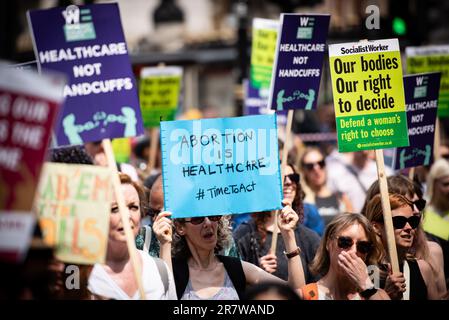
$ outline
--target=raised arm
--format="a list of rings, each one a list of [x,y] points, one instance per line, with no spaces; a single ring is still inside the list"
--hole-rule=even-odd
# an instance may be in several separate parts
[[[156,237],[160,243],[160,251],[159,255],[162,260],[166,262],[172,272],[173,272],[172,267],[171,251],[172,237],[172,220],[168,218],[172,213],[165,211],[158,214],[153,224],[153,230],[155,233]]]

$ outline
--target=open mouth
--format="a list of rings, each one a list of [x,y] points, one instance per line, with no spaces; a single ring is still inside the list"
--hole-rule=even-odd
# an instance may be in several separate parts
[[[206,240],[210,240],[214,239],[214,235],[215,236],[213,232],[212,231],[208,231],[203,234],[203,238]]]

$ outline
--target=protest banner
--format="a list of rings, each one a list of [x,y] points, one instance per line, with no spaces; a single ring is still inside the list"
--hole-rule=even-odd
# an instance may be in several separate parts
[[[26,256],[31,240],[35,224],[35,218],[32,213],[26,214],[14,212],[0,212],[0,261],[10,263],[22,263]]]
[[[120,138],[116,139],[113,139],[111,143],[112,143],[112,146],[115,158],[118,163],[126,163],[129,161],[131,153],[131,143],[130,138]]]
[[[427,74],[408,75],[404,77],[405,98],[407,110],[408,133],[410,146],[396,148],[393,161],[395,169],[411,168],[422,165],[426,166],[433,163],[433,149],[437,112],[441,73],[425,73]]]
[[[43,168],[36,199],[35,208],[39,218],[39,223],[43,232],[44,240],[48,245],[56,246],[56,257],[63,262],[82,264],[104,263],[106,254],[109,228],[109,220],[112,198],[111,171],[107,168],[97,166],[56,163],[46,163]]]
[[[182,67],[172,66],[168,67],[160,66],[156,67],[146,67],[141,70],[141,78],[140,82],[139,95],[144,126],[147,128],[159,127],[160,120],[169,121],[174,120],[178,108],[180,104],[180,96],[183,72]]]
[[[71,5],[66,8],[57,8],[28,11],[27,16],[32,34],[35,54],[40,70],[49,69],[61,71],[68,76],[69,82],[64,88],[65,104],[56,124],[56,140],[58,145],[73,145],[102,140],[106,138],[129,137],[143,134],[143,129],[135,79],[131,67],[117,3],[79,6]]]
[[[407,47],[405,51],[406,53],[406,65],[407,73],[411,74],[431,72],[441,72],[441,76],[438,106],[438,117],[449,117],[449,45],[432,45],[434,46],[412,47]]]
[[[279,21],[259,18],[254,18],[252,26],[252,42],[250,66],[250,83],[253,88],[258,89],[269,89],[271,81],[273,65],[275,56],[278,30],[280,25]]]
[[[294,14],[281,14],[281,30],[277,42],[274,69],[272,73],[271,88],[269,98],[269,104],[270,108],[278,111],[290,109],[303,109],[310,110],[316,108],[326,44],[330,15]]]
[[[171,212],[173,218],[246,213],[272,210],[281,208],[282,195],[276,123],[276,115],[259,115],[231,118],[223,118],[186,121],[161,121],[162,168],[164,195],[164,209]]]
[[[269,88],[259,88],[261,89],[254,88],[248,80],[243,80],[244,94],[244,106],[243,115],[255,115],[272,114],[276,112],[277,116],[277,126],[285,126],[287,121],[287,110],[279,111],[275,111],[269,108],[268,107],[268,102]]]
[[[390,39],[365,42],[337,44],[329,45],[329,54],[338,142],[339,152],[346,152],[408,146],[407,124],[399,44],[397,39]]]
[[[60,74],[47,74],[41,75],[29,70],[17,70],[1,63],[0,68],[0,210],[17,211],[30,211],[37,186],[42,165],[50,138],[52,125],[57,115],[60,105],[63,101],[62,90],[66,79]]]

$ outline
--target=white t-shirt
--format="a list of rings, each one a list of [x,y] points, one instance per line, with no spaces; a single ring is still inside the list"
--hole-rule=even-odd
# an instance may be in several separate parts
[[[156,263],[153,258],[146,253],[140,250],[137,250],[141,256],[142,262],[142,280],[145,293],[147,300],[177,300],[177,296],[173,276],[171,272],[166,264],[169,282],[167,294],[165,294],[164,286],[160,275],[158,271]],[[88,281],[88,289],[93,293],[108,298],[119,300],[139,300],[140,296],[138,291],[131,297],[126,294],[114,281],[105,270],[102,264],[95,264]]]

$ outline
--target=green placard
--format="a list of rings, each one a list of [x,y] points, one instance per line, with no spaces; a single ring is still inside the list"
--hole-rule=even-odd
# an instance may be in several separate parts
[[[128,163],[130,158],[131,150],[131,143],[130,138],[119,138],[117,139],[113,139],[112,142],[112,146],[116,162],[121,163]]]
[[[436,72],[440,71],[442,74],[441,78],[439,96],[437,113],[438,117],[449,117],[449,46],[445,45],[441,46],[413,47],[406,47],[407,65],[407,73],[412,74],[430,72]]]
[[[276,48],[276,44],[278,31],[279,21],[256,18],[253,20],[252,43],[250,77],[251,85],[257,89],[264,88],[269,88],[271,80]]]
[[[139,91],[140,102],[144,126],[147,128],[158,127],[161,121],[170,121],[174,120],[180,101],[180,94],[182,74],[182,69],[175,67],[168,67],[166,68],[160,67],[154,68],[145,68],[142,70]]]
[[[339,152],[347,152],[408,146],[409,144],[405,103],[400,53],[397,39],[329,45],[330,64],[336,121]]]

